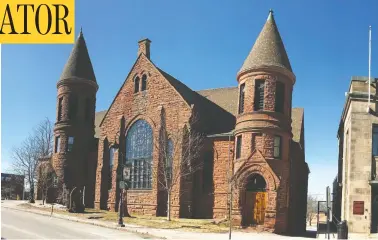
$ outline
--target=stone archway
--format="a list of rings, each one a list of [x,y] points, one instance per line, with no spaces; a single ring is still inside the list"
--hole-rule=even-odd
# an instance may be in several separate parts
[[[260,174],[254,173],[247,178],[244,191],[244,200],[242,208],[243,208],[243,222],[242,220],[244,226],[257,225],[263,225],[265,218],[265,212],[267,200],[267,196],[266,187],[267,185],[265,179]]]
[[[240,168],[237,174],[237,184],[239,203],[241,221],[241,225],[245,227],[253,225],[263,225],[265,228],[274,229],[276,218],[276,211],[277,191],[280,181],[267,163],[249,163]],[[254,212],[255,210],[253,205],[253,211],[250,204],[248,207],[248,201],[251,201],[252,196],[252,202],[258,200],[262,205],[260,206],[259,221],[255,221],[257,217]],[[254,194],[247,192],[255,192]]]

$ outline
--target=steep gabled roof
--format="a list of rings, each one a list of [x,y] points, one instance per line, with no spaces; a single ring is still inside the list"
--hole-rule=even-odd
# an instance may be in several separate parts
[[[225,88],[221,88],[209,89],[201,90],[197,91],[199,94],[213,102],[228,112],[235,116],[237,115],[238,95],[238,87],[229,87]]]
[[[233,129],[235,125],[235,116],[231,113],[200,94],[197,92],[192,90],[183,83],[175,78],[169,74],[158,68],[158,69],[162,74],[176,90],[183,98],[189,105],[193,105],[198,112],[200,117],[199,122],[202,131],[209,134],[219,133],[229,131]]]
[[[91,61],[89,55],[85,40],[82,31],[81,31],[77,40],[76,41],[68,60],[65,66],[61,75],[60,80],[72,78],[80,78],[85,79],[96,82],[96,79]]]
[[[246,59],[239,72],[240,73],[253,68],[271,66],[280,67],[288,70],[292,73],[292,70],[285,48],[279,32],[273,15],[273,11],[271,9],[267,20],[254,45],[252,49]]]

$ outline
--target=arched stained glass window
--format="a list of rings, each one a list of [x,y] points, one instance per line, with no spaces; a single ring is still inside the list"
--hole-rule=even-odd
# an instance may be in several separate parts
[[[108,175],[109,173],[108,178],[108,190],[112,189],[112,180],[113,170],[114,158],[115,148],[111,147],[109,150],[109,170]]]
[[[128,131],[126,138],[126,162],[131,165],[131,189],[151,189],[152,175],[152,165],[153,143],[153,132],[151,126],[144,120],[138,120],[132,125]]]

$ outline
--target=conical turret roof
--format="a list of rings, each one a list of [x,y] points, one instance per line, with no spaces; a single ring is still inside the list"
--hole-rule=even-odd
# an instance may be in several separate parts
[[[256,68],[265,66],[272,66],[284,68],[292,72],[292,70],[285,48],[274,19],[273,12],[271,9],[268,18],[253,47],[239,72],[240,73],[247,70],[252,68]]]
[[[68,60],[65,66],[62,74],[60,80],[71,78],[80,78],[85,79],[96,82],[96,79],[88,51],[82,31],[81,30],[79,36],[76,41]]]

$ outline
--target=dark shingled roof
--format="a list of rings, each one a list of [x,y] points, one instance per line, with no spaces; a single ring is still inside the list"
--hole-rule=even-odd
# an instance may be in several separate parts
[[[301,140],[302,131],[305,129],[302,129],[303,125],[304,117],[304,109],[302,108],[293,108],[292,111],[292,125],[293,141],[298,142],[302,141]],[[302,139],[303,141],[305,140],[303,139]]]
[[[168,74],[159,69],[166,78],[168,78],[172,85],[173,84],[175,88],[186,100],[190,104],[195,104],[196,100],[199,101],[203,100],[205,98],[209,100],[213,103],[234,116],[236,116],[237,112],[238,101],[238,87],[233,87],[212,89],[202,90],[196,92],[191,90],[185,85],[179,81]],[[297,142],[301,142],[302,125],[304,117],[304,108],[292,108],[292,127],[293,141]],[[95,122],[96,129],[95,130],[96,134],[94,136],[98,138],[100,134],[100,130],[99,126],[102,120],[105,115],[106,111],[101,111],[96,113]],[[206,101],[202,111],[214,111],[214,109],[219,113],[219,109],[217,110],[213,107]],[[213,123],[207,122],[210,126],[217,122],[221,122],[217,120],[210,117],[207,121],[214,121]],[[204,98],[198,98],[198,95],[202,95]],[[226,132],[229,124],[228,122],[226,128],[224,132]],[[221,115],[229,115],[222,112]],[[212,115],[211,113],[206,115]]]
[[[258,67],[267,66],[274,66],[284,68],[292,72],[292,70],[285,48],[273,16],[273,11],[270,11],[268,18],[253,47],[245,61],[239,72],[240,73],[249,69]]]
[[[235,124],[235,116],[220,106],[216,103],[208,99],[197,92],[192,90],[183,83],[161,69],[157,68],[161,73],[169,82],[184,99],[189,105],[193,105],[199,114],[200,118],[198,122],[202,131],[209,134],[219,133],[229,131],[233,129]]]
[[[93,68],[85,41],[84,37],[81,31],[78,38],[76,41],[68,60],[61,75],[60,80],[72,78],[81,78],[89,80],[96,82],[96,79]]]

